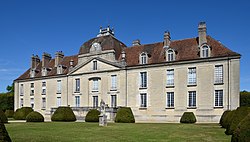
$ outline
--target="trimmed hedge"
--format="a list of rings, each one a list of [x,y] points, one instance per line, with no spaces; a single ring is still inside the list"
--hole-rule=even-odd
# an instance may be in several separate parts
[[[34,112],[31,112],[27,115],[26,120],[26,122],[44,122],[44,118],[43,115],[36,111],[32,111]]]
[[[115,119],[115,122],[118,123],[135,123],[135,119],[132,111],[130,107],[120,107],[117,112]]]
[[[232,135],[234,130],[235,130],[240,122],[249,114],[250,110],[248,107],[244,106],[245,107],[238,107],[232,117],[232,121],[231,122],[229,126],[228,124],[228,126],[225,133],[228,135]]]
[[[23,107],[18,109],[17,109],[15,113],[14,114],[13,118],[16,120],[25,120],[28,114],[34,110],[30,107]]]
[[[224,123],[225,128],[230,127],[230,125],[232,121],[233,116],[236,110],[233,110],[231,111],[227,114],[225,118]],[[226,133],[226,132],[225,131],[225,133]]]
[[[0,142],[11,142],[11,138],[10,138],[4,124],[0,119]]]
[[[85,122],[99,122],[99,119],[100,111],[99,111],[96,109],[91,109],[93,110],[89,110],[85,118]]]
[[[220,119],[219,125],[220,124],[222,128],[226,128],[225,120],[226,116],[230,113],[228,112],[232,112],[229,110],[225,110],[227,111],[224,111]]]
[[[250,107],[250,92],[245,91],[241,91],[240,94],[240,106],[246,106]]]
[[[14,112],[14,110],[6,110],[5,113],[6,117],[9,118],[13,118]]]
[[[0,121],[3,123],[8,123],[8,119],[2,109],[0,109]]]
[[[196,118],[193,112],[184,112],[180,120],[180,123],[195,123],[196,122]]]
[[[250,114],[248,114],[240,123],[237,127],[235,131],[233,133],[231,140],[231,142],[250,142]]]
[[[52,121],[58,121],[69,122],[76,121],[76,119],[75,114],[74,114],[72,109],[69,107],[58,107],[56,111],[54,113],[51,118]]]

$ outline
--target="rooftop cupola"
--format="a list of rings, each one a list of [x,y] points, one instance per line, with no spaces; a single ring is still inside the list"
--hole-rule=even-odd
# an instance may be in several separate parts
[[[168,48],[170,45],[171,41],[170,32],[169,31],[165,31],[164,36],[164,48]]]
[[[203,44],[207,43],[207,39],[206,38],[207,32],[206,23],[204,22],[200,22],[198,26],[198,30],[199,40],[199,46],[200,48]]]
[[[107,28],[102,28],[102,25],[100,28],[99,34],[96,36],[99,37],[109,35],[115,36],[114,35],[114,28],[111,29],[109,25]]]

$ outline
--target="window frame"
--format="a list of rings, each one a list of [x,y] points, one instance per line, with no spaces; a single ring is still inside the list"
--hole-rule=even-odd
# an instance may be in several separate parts
[[[166,52],[167,56],[166,60],[170,62],[175,60],[175,53],[173,49],[168,49]]]
[[[147,53],[143,52],[140,54],[140,64],[147,64],[148,62]]]
[[[93,78],[92,81],[92,92],[98,92],[99,90],[99,79],[97,78]]]
[[[174,92],[167,92],[166,95],[166,108],[174,108],[174,101],[175,103],[174,98]]]
[[[111,90],[117,90],[117,75],[111,75]]]
[[[23,96],[24,94],[24,84],[20,84],[20,96]]]
[[[61,88],[62,84],[62,80],[57,80],[57,94],[61,94],[62,92],[62,86]]]
[[[61,100],[62,98],[61,97],[57,97],[57,107],[60,107],[62,103],[61,104],[62,101]]]
[[[98,108],[98,96],[93,96],[93,108]]]
[[[147,72],[140,72],[140,82],[139,86],[141,86],[138,88],[142,89],[146,89],[147,87],[148,78],[147,80],[148,77],[147,76]]]
[[[224,82],[224,74],[223,65],[215,65],[214,72],[214,84],[223,84]]]
[[[80,107],[80,96],[75,96],[75,107]]]
[[[46,109],[46,98],[44,96],[42,99],[42,109]]]
[[[117,106],[117,95],[111,95],[111,106],[112,108],[116,108]]]
[[[93,70],[97,70],[97,61],[95,59],[93,62]]]
[[[218,89],[220,90],[215,90],[214,93],[214,107],[217,108],[223,108],[224,102],[224,93],[222,89]],[[219,99],[216,99],[217,98]]]
[[[210,49],[208,45],[203,45],[201,48],[201,57],[203,58],[207,58],[211,55],[209,54],[210,50],[209,52]]]
[[[187,84],[192,86],[193,85],[197,85],[197,68],[195,67],[191,67],[189,68],[188,69],[188,76],[187,80],[188,78]]]
[[[148,101],[147,98],[147,93],[140,93],[140,108],[147,108],[148,104],[147,106]]]
[[[197,95],[196,91],[188,91],[188,100],[187,98],[188,104],[188,108],[196,108],[197,106]]]
[[[80,78],[76,78],[75,81],[75,92],[78,93],[80,92]]]
[[[167,77],[166,87],[167,86],[174,86],[174,69],[168,69],[166,73]]]

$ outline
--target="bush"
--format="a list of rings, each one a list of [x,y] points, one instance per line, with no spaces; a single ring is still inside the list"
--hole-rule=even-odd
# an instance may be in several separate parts
[[[0,142],[11,142],[11,140],[9,136],[7,131],[3,122],[2,123],[0,119]]]
[[[222,124],[226,127],[224,128],[230,127],[230,125],[232,121],[233,114],[234,114],[236,110],[233,110],[229,112],[228,113],[225,117],[224,124]],[[225,131],[225,133],[226,133],[226,132]]]
[[[58,107],[58,108],[54,113],[51,118],[52,121],[63,121],[65,122],[76,121],[76,119],[75,115],[70,107]]]
[[[228,124],[228,126],[225,133],[228,135],[232,135],[234,130],[235,130],[240,122],[249,114],[250,110],[248,107],[244,106],[245,107],[238,107],[232,117],[232,121],[231,122],[229,126]]]
[[[180,120],[180,123],[195,123],[196,122],[196,118],[193,112],[184,112]]]
[[[220,119],[220,120],[219,124],[223,127],[221,128],[226,128],[225,120],[226,116],[230,113],[228,112],[232,112],[229,110],[225,110],[227,111],[224,111]]]
[[[249,142],[250,140],[250,114],[248,114],[240,123],[237,127],[235,131],[233,133],[231,140],[231,142]]]
[[[18,109],[17,109],[15,113],[14,114],[13,118],[17,120],[25,120],[28,114],[34,110],[30,107],[23,107]]]
[[[246,106],[250,107],[250,92],[245,91],[241,91],[240,94],[240,106]]]
[[[94,109],[90,110],[87,114],[85,118],[85,122],[99,122],[99,119],[100,111],[97,110],[97,109]]]
[[[130,107],[120,107],[117,112],[115,119],[115,122],[118,123],[135,123],[135,119],[132,111]]]
[[[0,111],[0,121],[3,123],[8,123],[8,120],[5,114],[1,108]]]
[[[36,111],[32,111],[34,112],[31,112],[27,115],[26,120],[26,122],[44,122],[44,118],[43,115]]]
[[[5,114],[7,118],[12,118],[14,114],[14,110],[7,110],[6,109]]]

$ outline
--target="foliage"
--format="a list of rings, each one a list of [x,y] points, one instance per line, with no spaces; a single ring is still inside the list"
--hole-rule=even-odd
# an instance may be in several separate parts
[[[225,119],[228,114],[229,114],[230,110],[225,110],[227,111],[224,111],[220,119],[220,120],[219,124],[223,127],[221,128],[226,128]]]
[[[240,123],[237,127],[235,131],[233,133],[232,137],[231,142],[249,142],[250,140],[250,114],[248,114]]]
[[[115,122],[118,123],[135,123],[135,119],[132,111],[130,107],[120,107],[117,112],[115,119]]]
[[[241,91],[240,94],[240,106],[246,106],[250,107],[250,92],[248,92],[244,90],[245,91]]]
[[[180,123],[195,123],[196,122],[196,118],[193,112],[184,112],[180,120]]]
[[[96,109],[92,109],[91,111],[90,109],[85,118],[85,122],[99,122],[99,119],[100,111],[99,111]]]
[[[228,113],[225,117],[223,124],[224,123],[223,125],[226,127],[224,128],[226,128],[230,127],[231,121],[232,123],[233,114],[234,114],[236,110],[233,110],[229,112]],[[226,133],[226,132],[225,131],[225,133]]]
[[[3,111],[8,110],[14,110],[14,93],[1,93],[0,96],[0,107]]]
[[[8,120],[4,112],[0,109],[0,121],[4,123],[8,123]]]
[[[34,110],[30,107],[23,107],[18,109],[17,109],[15,113],[14,114],[13,118],[17,120],[25,120],[28,114]]]
[[[11,140],[5,127],[4,123],[1,122],[1,119],[0,121],[0,142],[11,142]]]
[[[69,107],[58,107],[56,111],[54,113],[51,118],[52,121],[63,121],[65,122],[76,121],[76,119],[75,114],[74,114],[72,109]]]
[[[5,114],[7,118],[12,118],[14,114],[14,110],[7,110],[6,109]]]
[[[6,88],[6,90],[10,93],[14,93],[14,83],[12,83],[10,87],[9,84]]]
[[[234,130],[235,130],[240,122],[249,114],[250,110],[248,107],[244,106],[245,107],[238,107],[233,115],[231,119],[232,119],[230,125],[229,124],[227,128],[226,126],[226,132],[224,132],[228,135],[232,135]]]
[[[31,112],[27,115],[26,120],[26,122],[44,122],[44,118],[43,115],[36,111],[32,111],[34,112]]]

